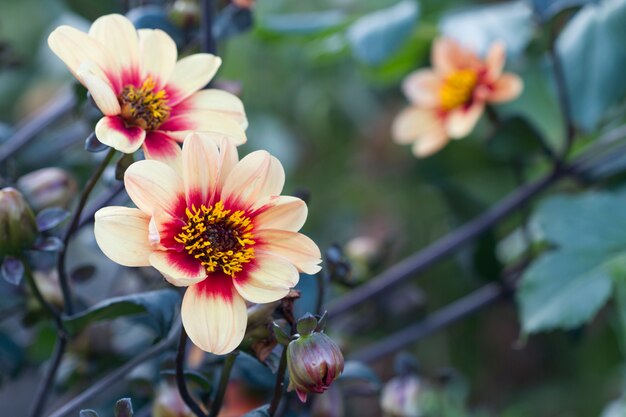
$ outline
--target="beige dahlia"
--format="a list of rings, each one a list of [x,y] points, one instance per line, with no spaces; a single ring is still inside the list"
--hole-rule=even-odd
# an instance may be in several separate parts
[[[313,274],[319,271],[320,250],[312,240],[298,232],[306,220],[307,208],[304,202],[297,198],[280,195],[284,182],[284,171],[279,161],[265,151],[253,152],[239,161],[237,151],[231,141],[223,139],[219,147],[210,139],[192,133],[184,141],[180,163],[171,165],[155,160],[138,161],[129,167],[124,179],[127,192],[138,208],[109,207],[99,210],[95,216],[95,235],[99,246],[110,259],[124,266],[154,266],[173,285],[187,287],[182,304],[182,320],[190,339],[203,350],[218,354],[224,354],[236,348],[243,338],[247,322],[246,302],[265,303],[283,298],[299,279],[299,272]]]
[[[177,61],[177,48],[170,36],[158,29],[136,29],[128,19],[120,15],[113,14],[101,17],[94,21],[87,34],[69,26],[60,26],[51,33],[48,39],[49,47],[67,66],[76,78],[88,89],[96,104],[104,115],[96,125],[95,132],[99,141],[125,153],[133,153],[142,146],[147,158],[171,161],[180,161],[180,143],[190,132],[198,132],[218,140],[223,137],[230,138],[236,145],[246,141],[245,130],[247,122],[242,103],[237,97],[227,92],[215,89],[201,90],[213,77],[221,64],[221,59],[211,54],[202,53],[190,55]]]
[[[521,93],[523,86],[521,79],[516,75],[503,72],[506,57],[505,48],[501,42],[493,44],[484,60],[452,40],[443,38],[436,41],[433,46],[431,59],[433,68],[420,70],[412,73],[405,80],[402,87],[411,105],[399,114],[393,123],[392,132],[395,142],[402,144],[412,144],[413,153],[419,157],[429,156],[444,147],[451,138],[457,139],[465,136],[471,132],[485,109],[486,104],[505,102],[515,99]]]

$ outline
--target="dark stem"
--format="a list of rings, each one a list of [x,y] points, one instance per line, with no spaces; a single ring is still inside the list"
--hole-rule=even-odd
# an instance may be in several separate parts
[[[44,377],[37,389],[34,402],[29,414],[29,417],[38,417],[41,415],[50,391],[53,387],[55,378],[65,352],[67,345],[67,339],[64,334],[59,334],[55,346],[50,365],[47,369]]]
[[[318,289],[316,304],[316,310],[315,310],[318,315],[323,315],[323,307],[325,295],[325,276],[321,270],[316,276],[317,284],[317,291]]]
[[[214,7],[213,0],[201,0],[201,23],[202,45],[202,51],[207,53],[216,54],[217,52],[217,47],[216,42],[213,35],[213,29]]]
[[[217,417],[219,413],[222,406],[224,397],[228,384],[230,377],[231,371],[238,355],[238,351],[235,351],[226,356],[225,361],[222,368],[218,390],[211,406],[209,417]]]
[[[73,215],[72,220],[64,236],[63,242],[64,244],[63,248],[59,254],[57,266],[59,276],[59,280],[64,300],[66,314],[72,315],[74,311],[72,297],[66,272],[66,256],[69,242],[72,236],[77,229],[80,221],[82,212],[90,195],[99,179],[115,154],[115,149],[111,148],[97,169],[92,175],[88,181],[83,191],[77,207]]]
[[[186,347],[188,337],[184,328],[185,327],[181,327],[180,336],[176,359],[176,380],[179,392],[182,399],[192,412],[198,417],[207,417],[207,416],[196,401],[192,397],[188,390],[184,374],[184,367]]]
[[[287,368],[287,346],[284,346],[283,351],[281,357],[280,364],[277,372],[275,385],[273,397],[270,404],[268,411],[269,416],[272,417],[274,416],[277,410],[281,400],[283,393],[285,390],[285,375]]]
[[[565,145],[560,156],[560,160],[564,161],[572,146],[575,135],[575,127],[573,121],[567,85],[561,60],[556,49],[556,35],[553,31],[549,44],[549,53],[552,65],[557,92],[559,104],[562,114],[564,124],[565,138]]]

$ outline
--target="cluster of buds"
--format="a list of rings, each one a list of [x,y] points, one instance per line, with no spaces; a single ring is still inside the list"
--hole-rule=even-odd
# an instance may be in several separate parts
[[[302,403],[306,401],[308,393],[322,393],[328,389],[332,382],[340,376],[344,368],[344,358],[338,345],[322,331],[325,324],[325,316],[317,320],[312,314],[308,314],[299,320],[296,327],[298,333],[287,343],[287,365],[289,373],[289,385],[288,390],[295,390]],[[287,337],[282,331],[276,330],[278,341],[284,341]]]
[[[9,187],[0,190],[0,258],[7,256],[20,256],[23,251],[31,247],[35,241],[37,234],[37,228],[34,214],[20,192],[13,188]]]

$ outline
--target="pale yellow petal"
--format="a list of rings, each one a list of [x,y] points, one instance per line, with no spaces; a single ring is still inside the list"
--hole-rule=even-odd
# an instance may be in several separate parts
[[[104,79],[97,75],[94,63],[88,62],[81,65],[77,71],[77,77],[88,90],[90,93],[94,101],[103,114],[107,116],[117,115],[121,111],[118,99],[108,79]]]
[[[262,247],[259,247],[259,251],[265,251],[284,258],[291,262],[300,271],[309,274],[314,274],[320,271],[321,255],[319,247],[308,237],[300,233],[291,232],[282,230],[274,230],[266,229],[255,232],[255,238],[259,239],[262,243]]]
[[[168,82],[168,88],[174,92],[175,98],[172,99],[172,105],[176,105],[202,88],[206,86],[215,75],[221,64],[221,59],[214,55],[206,53],[200,53],[188,56],[178,61],[175,66]]]
[[[95,213],[94,233],[97,244],[106,256],[120,265],[136,267],[150,265],[149,258],[152,249],[148,237],[149,216],[137,209],[124,207],[105,207]]]
[[[499,79],[492,85],[493,89],[487,97],[487,101],[499,103],[513,100],[519,96],[523,89],[523,82],[521,78],[514,74],[506,73],[501,75]]]
[[[255,260],[257,264],[254,269],[241,277],[236,277],[233,282],[238,292],[245,300],[255,303],[266,303],[276,301],[287,295],[290,289],[297,285],[299,278],[299,274],[295,267],[287,260],[266,254],[262,254]]]
[[[307,219],[308,209],[306,203],[299,198],[288,196],[269,196],[259,200],[254,206],[252,210],[260,212],[255,217],[254,221],[256,229],[275,229],[296,232],[301,229]]]
[[[457,139],[467,136],[473,129],[478,121],[484,110],[484,103],[478,102],[466,109],[464,108],[451,111],[446,118],[446,131],[449,137]]]
[[[142,80],[151,77],[157,84],[157,89],[166,85],[174,69],[177,59],[177,50],[176,45],[170,36],[160,29],[141,29],[139,32],[139,47]]]
[[[179,200],[184,195],[183,182],[179,175],[169,166],[162,162],[151,160],[144,160],[133,163],[125,172],[124,181],[127,193],[140,210],[147,214],[152,215],[155,211],[162,210],[172,215],[175,215],[175,207]]]
[[[208,138],[202,137],[197,134],[191,134],[184,141],[182,154],[183,156],[183,178],[185,186],[185,191],[189,201],[203,204],[209,201],[216,189],[219,173],[219,161],[220,157],[218,148],[214,141]]]

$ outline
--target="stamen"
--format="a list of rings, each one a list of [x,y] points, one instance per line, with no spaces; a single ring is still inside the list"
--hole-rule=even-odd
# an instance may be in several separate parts
[[[255,256],[254,247],[255,243],[252,232],[253,226],[251,219],[241,210],[234,211],[226,209],[222,201],[208,207],[201,205],[198,209],[194,206],[186,208],[187,224],[181,228],[180,232],[174,239],[183,245],[188,254],[201,261],[208,272],[213,272],[220,268],[224,273],[233,277],[243,269],[243,265],[253,260]]]
[[[125,86],[118,98],[121,108],[121,116],[131,125],[140,127],[146,130],[156,130],[169,116],[171,109],[167,104],[167,94],[165,90],[154,91],[156,84],[149,76],[143,83],[140,88],[130,85]]]
[[[448,111],[467,103],[472,99],[473,92],[478,80],[478,76],[475,70],[467,69],[455,71],[446,76],[440,88],[439,93],[440,102],[443,110]]]

